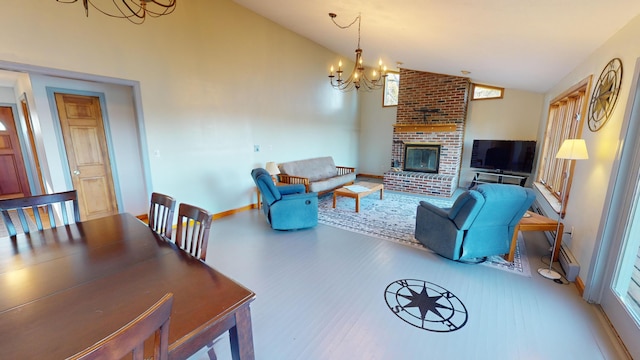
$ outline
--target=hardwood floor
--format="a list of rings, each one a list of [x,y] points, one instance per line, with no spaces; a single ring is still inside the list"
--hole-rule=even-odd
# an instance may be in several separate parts
[[[540,277],[535,270],[543,265],[539,258],[549,254],[549,246],[542,233],[528,232],[524,234],[532,272],[530,278],[486,267],[453,262],[426,251],[334,228],[320,224],[314,229],[288,232],[270,230],[261,211],[250,210],[214,221],[211,228],[207,263],[255,292],[258,296],[252,305],[253,330],[256,359],[573,359],[626,359],[598,309],[584,301],[573,284],[561,285]],[[401,279],[418,279],[440,286],[457,296],[465,306],[468,318],[464,326],[453,332],[437,332],[427,331],[404,322],[390,310],[385,299],[385,290],[389,284]],[[228,338],[220,338],[214,344],[218,359],[229,359]],[[209,359],[204,348],[191,359]]]

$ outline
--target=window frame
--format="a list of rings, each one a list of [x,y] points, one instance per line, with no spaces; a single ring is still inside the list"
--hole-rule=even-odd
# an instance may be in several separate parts
[[[475,83],[471,83],[471,100],[485,100],[502,99],[504,96],[504,88],[495,86],[480,84]],[[499,96],[477,97],[476,98],[475,91],[476,87],[481,88],[483,88],[491,90],[496,90],[500,91],[500,95]]]
[[[387,71],[387,76],[384,77],[384,86],[382,94],[382,107],[390,107],[397,106],[398,104],[399,89],[400,73],[396,71]],[[397,86],[395,87],[395,102],[391,101],[392,102],[388,102],[387,98],[389,93],[393,98],[392,90],[394,90],[392,87],[388,87],[387,83],[390,75],[394,75],[397,79]]]
[[[556,97],[550,101],[547,118],[547,123],[535,182],[541,190],[543,189],[551,196],[545,197],[556,213],[560,213],[561,196],[565,172],[567,176],[567,185],[564,196],[565,210],[569,196],[574,173],[575,161],[554,158],[565,139],[581,138],[587,112],[589,96],[589,91],[591,84],[591,76],[589,76]],[[565,217],[563,212],[560,216]]]

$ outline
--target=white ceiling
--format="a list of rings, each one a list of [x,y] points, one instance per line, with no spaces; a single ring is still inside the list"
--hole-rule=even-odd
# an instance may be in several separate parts
[[[237,3],[353,61],[357,40],[357,24],[343,31],[333,24],[327,13],[337,13],[336,21],[341,25],[348,25],[361,13],[361,46],[365,63],[372,66],[381,58],[389,68],[396,68],[396,62],[402,62],[404,68],[460,76],[462,70],[470,71],[469,77],[475,82],[543,93],[553,86],[634,17],[640,14],[640,0],[366,0],[233,0]]]

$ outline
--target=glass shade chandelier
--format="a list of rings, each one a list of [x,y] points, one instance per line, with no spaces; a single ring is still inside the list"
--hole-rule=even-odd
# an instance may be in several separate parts
[[[380,58],[377,70],[373,70],[371,79],[366,75],[365,68],[363,64],[362,51],[360,47],[360,31],[361,15],[359,14],[351,24],[344,26],[339,25],[334,19],[338,16],[334,13],[328,13],[335,25],[341,29],[345,29],[350,27],[357,22],[358,24],[358,39],[354,67],[351,74],[347,78],[343,78],[342,61],[339,60],[337,72],[332,64],[329,77],[332,88],[347,92],[354,89],[358,90],[362,89],[368,91],[382,88],[384,85],[384,79],[387,75],[387,68],[383,64]]]
[[[88,18],[89,10],[89,5],[98,11],[108,16],[118,18],[124,18],[135,24],[142,24],[145,20],[147,16],[152,17],[158,17],[170,14],[175,10],[177,0],[82,0],[86,15]],[[78,0],[55,0],[61,3],[73,3],[78,2]]]

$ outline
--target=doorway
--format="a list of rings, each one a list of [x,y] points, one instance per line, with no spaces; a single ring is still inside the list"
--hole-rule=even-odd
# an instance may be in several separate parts
[[[0,178],[0,199],[14,198],[30,196],[31,192],[24,162],[24,158],[20,146],[17,129],[13,112],[12,107],[6,106],[0,106],[0,172],[2,175]]]
[[[78,191],[78,198],[81,220],[88,220],[118,213],[118,207],[115,194],[115,188],[111,168],[111,161],[107,144],[100,101],[97,96],[88,96],[54,92],[57,111],[70,173],[74,189]]]

